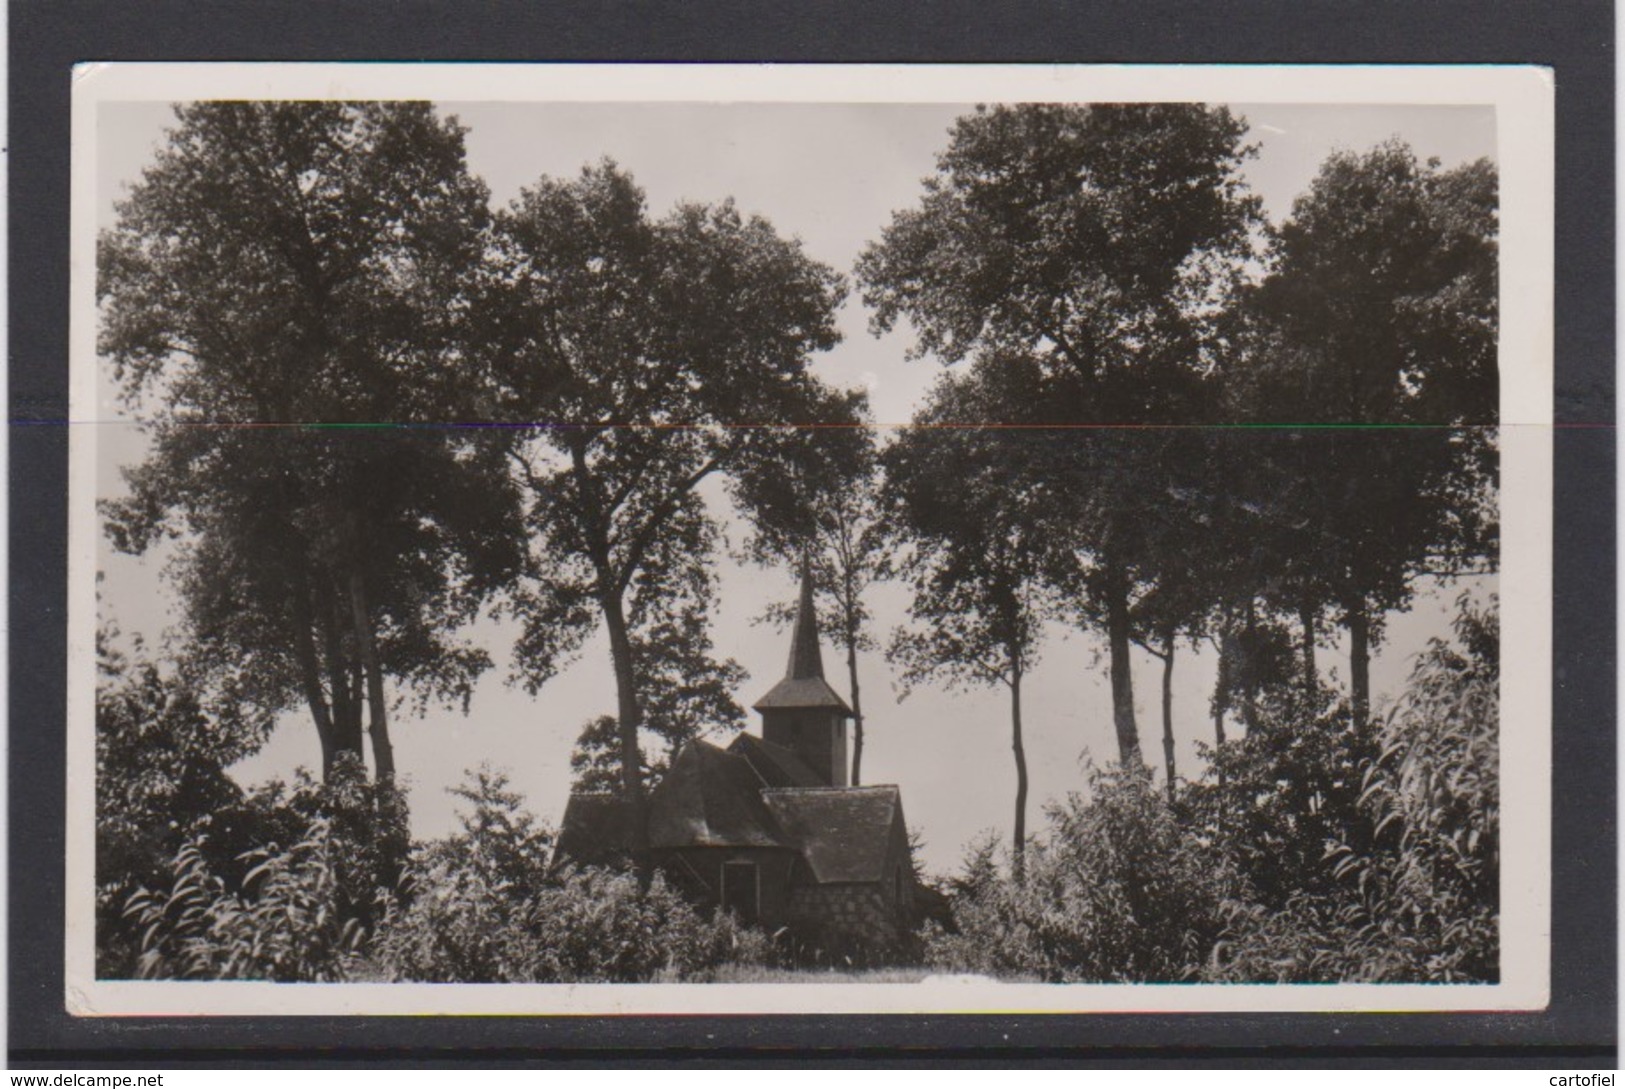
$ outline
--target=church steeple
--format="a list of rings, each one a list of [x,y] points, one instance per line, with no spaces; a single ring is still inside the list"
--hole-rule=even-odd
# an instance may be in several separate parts
[[[824,678],[819,641],[811,564],[805,557],[801,565],[800,595],[792,635],[786,678],[796,680]]]
[[[791,749],[830,786],[847,785],[845,720],[854,716],[844,700],[830,686],[824,678],[819,641],[811,564],[803,560],[800,593],[785,677],[753,706],[763,717],[763,739]]]

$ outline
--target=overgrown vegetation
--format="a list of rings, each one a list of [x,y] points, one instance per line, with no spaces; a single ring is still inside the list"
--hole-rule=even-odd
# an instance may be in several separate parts
[[[1222,747],[1210,779],[1184,787],[1171,804],[1145,773],[1114,768],[1093,774],[1089,792],[1049,811],[1046,832],[1028,845],[1023,879],[991,842],[974,847],[951,888],[954,927],[929,934],[927,957],[939,970],[1064,981],[1360,982],[1486,982],[1498,979],[1497,643],[1494,610],[1463,601],[1453,644],[1438,639],[1419,657],[1403,697],[1373,730],[1352,730],[1346,705],[1329,714],[1291,702],[1276,706],[1263,731]]]
[[[1027,842],[1021,866],[991,838],[970,848],[962,872],[945,883],[946,909],[924,925],[927,968],[1051,982],[1494,981],[1498,976],[1497,640],[1494,608],[1462,600],[1454,641],[1437,640],[1417,660],[1407,688],[1388,713],[1364,733],[1351,728],[1347,707],[1267,700],[1260,731],[1220,747],[1207,778],[1181,787],[1172,801],[1145,771],[1115,765],[1092,772],[1087,789],[1048,809],[1044,831]],[[104,883],[100,906],[104,977],[326,981],[356,978],[432,982],[637,982],[791,978],[769,935],[695,908],[658,874],[552,865],[552,836],[525,809],[503,774],[481,767],[455,792],[465,803],[458,833],[412,847],[398,882],[389,886],[359,822],[378,812],[377,790],[358,775],[266,788],[171,831],[171,856],[129,853],[130,817],[103,822],[106,865],[142,857],[141,870]],[[150,777],[110,758],[104,796],[122,781],[135,797]],[[185,738],[194,719],[170,715],[166,729]],[[126,709],[132,693],[123,687],[108,702]],[[134,677],[143,690],[156,675],[140,669]]]
[[[284,851],[271,846],[241,856],[252,866],[235,888],[211,870],[200,840],[188,841],[174,857],[172,883],[155,891],[142,888],[132,895],[125,912],[142,936],[135,975],[147,979],[217,979],[330,982],[349,977],[362,937],[358,916],[340,911],[339,867],[329,822],[317,820],[304,839]]]
[[[370,883],[366,897],[356,895],[357,884],[378,875],[331,814],[311,817],[303,836],[285,848],[272,841],[222,862],[212,820],[199,821],[171,859],[163,879],[138,884],[124,901],[118,943],[126,956],[102,964],[103,977],[155,979],[222,979],[321,982],[355,979],[428,982],[619,982],[708,980],[721,971],[772,967],[770,937],[740,925],[731,915],[707,914],[693,907],[657,874],[647,884],[628,871],[550,866],[552,835],[540,828],[501,774],[482,767],[454,792],[470,804],[459,834],[415,846],[395,888]],[[269,807],[262,832],[297,818],[313,786],[308,782],[291,806]],[[334,802],[327,786],[314,791]]]
[[[1148,776],[1116,767],[1092,775],[1088,800],[1077,794],[1047,812],[1047,833],[1027,845],[1024,876],[1000,866],[1001,854],[989,842],[973,850],[951,893],[955,931],[929,934],[927,958],[939,969],[1056,982],[1120,982],[1187,980],[1222,930],[1221,903],[1236,890],[1235,875],[1222,856],[1185,832]]]
[[[482,767],[458,794],[472,805],[459,834],[419,849],[401,895],[394,899],[371,947],[375,966],[387,979],[429,982],[629,982],[702,978],[725,964],[766,962],[767,937],[742,927],[729,915],[706,916],[689,904],[657,874],[646,885],[630,872],[590,868],[549,869],[551,836],[538,828],[502,775]]]

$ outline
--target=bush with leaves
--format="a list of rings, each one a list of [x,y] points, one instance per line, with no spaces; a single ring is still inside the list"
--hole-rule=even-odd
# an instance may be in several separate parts
[[[385,978],[429,982],[516,982],[527,978],[527,966],[535,957],[535,939],[527,924],[526,901],[477,859],[458,859],[452,851],[434,851],[413,861],[408,870],[408,895],[389,902],[370,948],[370,958]]]
[[[403,788],[395,782],[372,782],[362,761],[352,753],[340,753],[322,781],[301,767],[289,783],[274,779],[253,789],[238,803],[222,807],[197,825],[204,851],[215,871],[233,888],[241,884],[249,865],[244,861],[249,853],[302,839],[315,822],[324,822],[333,841],[339,911],[369,928],[376,920],[380,890],[391,890],[398,884],[408,850],[407,811]]]
[[[261,849],[246,858],[252,864],[238,892],[230,889],[222,878],[212,872],[201,845],[195,840],[183,846],[173,860],[169,889],[142,889],[132,896],[125,912],[142,935],[136,976],[145,979],[312,981],[323,982],[347,979],[355,964],[362,933],[355,919],[345,919],[339,910],[339,884],[336,847],[328,822],[314,821],[307,835],[288,850]]]
[[[318,949],[325,938],[315,937],[314,967],[277,952],[288,925],[274,906],[284,894],[298,901],[291,910],[343,932],[348,956],[376,920],[381,891],[393,883],[406,832],[405,800],[396,785],[369,783],[363,766],[350,754],[341,754],[326,782],[317,782],[301,769],[292,788],[276,780],[245,794],[216,767],[219,783],[206,797],[219,800],[218,808],[198,812],[199,793],[185,786],[210,770],[201,762],[169,789],[142,787],[160,782],[166,742],[162,732],[195,719],[184,698],[175,698],[140,736],[153,735],[152,754],[136,763],[125,762],[122,720],[111,712],[125,703],[107,697],[99,725],[98,812],[98,978],[285,978],[336,978],[338,961]],[[162,798],[173,798],[170,814],[147,812]],[[137,776],[130,769],[148,765],[159,769]],[[233,952],[224,943],[240,938],[244,948]]]
[[[620,982],[702,980],[725,965],[764,964],[770,959],[767,936],[743,926],[729,913],[702,914],[657,872],[646,889],[631,872],[583,868],[565,873],[559,883],[541,893],[533,907],[531,922],[538,936],[538,953],[532,965],[530,979],[549,982]]]
[[[132,978],[141,972],[142,933],[125,910],[134,894],[171,883],[183,850],[230,894],[245,894],[248,874],[260,860],[306,838],[317,821],[325,822],[337,887],[335,909],[343,920],[371,925],[378,889],[394,885],[407,849],[407,816],[403,791],[393,783],[373,783],[355,753],[341,754],[320,783],[301,769],[290,786],[276,780],[245,793],[226,769],[258,746],[258,736],[205,702],[190,664],[166,669],[143,659],[139,637],[128,653],[116,649],[120,634],[110,625],[97,634],[99,681],[96,697],[96,775],[97,973],[100,978]]]
[[[1028,846],[1024,878],[1014,878],[1000,865],[991,841],[972,850],[963,876],[953,883],[952,900],[957,934],[928,927],[927,957],[937,969],[1058,982],[1176,981],[1192,978],[1224,924],[1221,905],[1240,885],[1221,855],[1182,827],[1162,794],[1145,773],[1115,766],[1092,774],[1088,799],[1075,795],[1047,812],[1048,831]]]
[[[472,804],[457,835],[420,847],[413,860],[400,897],[392,902],[371,944],[371,960],[387,978],[426,982],[634,982],[704,978],[726,964],[766,963],[769,940],[726,915],[706,915],[692,906],[657,873],[646,887],[633,874],[601,869],[549,870],[550,833],[538,828],[504,774],[482,767],[452,792]]]
[[[1463,597],[1455,627],[1457,646],[1436,639],[1416,661],[1405,692],[1377,730],[1378,755],[1366,763],[1358,805],[1371,830],[1370,843],[1329,842],[1324,865],[1331,881],[1321,890],[1294,895],[1278,910],[1262,904],[1231,904],[1229,928],[1206,969],[1207,978],[1226,981],[1492,981],[1498,978],[1499,927],[1498,634],[1494,599],[1482,608]]]
[[[372,957],[380,971],[389,977],[432,982],[498,982],[522,980],[535,943],[526,923],[527,905],[549,881],[548,866],[552,838],[522,806],[521,796],[510,790],[507,774],[483,765],[468,772],[462,785],[447,789],[471,807],[459,813],[461,832],[416,848],[396,897],[391,898],[372,946]]]
[[[123,913],[130,896],[140,887],[157,885],[168,878],[172,857],[215,809],[239,803],[243,795],[225,768],[244,753],[242,738],[205,711],[194,687],[179,673],[164,670],[142,658],[139,638],[129,655],[114,648],[120,634],[110,626],[97,632],[98,684],[96,695],[96,789],[97,973],[102,978],[130,977],[136,970],[141,937]]]
[[[1201,747],[1210,770],[1202,781],[1190,784],[1179,796],[1179,808],[1195,834],[1219,843],[1248,885],[1250,897],[1269,910],[1281,909],[1293,896],[1329,891],[1337,880],[1326,862],[1328,848],[1340,842],[1360,851],[1371,850],[1374,822],[1360,804],[1365,771],[1379,751],[1374,729],[1356,729],[1346,703],[1333,703],[1325,693],[1317,704],[1307,704],[1297,686],[1286,686],[1259,699],[1255,728],[1217,749]]]

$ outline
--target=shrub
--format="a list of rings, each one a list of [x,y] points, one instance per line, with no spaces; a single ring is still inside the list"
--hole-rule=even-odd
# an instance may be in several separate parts
[[[418,847],[408,863],[397,894],[391,897],[371,948],[376,967],[388,977],[431,982],[503,982],[523,979],[534,952],[534,941],[526,921],[528,902],[546,883],[551,834],[538,828],[505,774],[483,765],[466,773],[464,783],[447,791],[472,806],[458,814],[462,832]]]
[[[387,978],[426,982],[634,982],[690,980],[703,977],[728,964],[767,964],[768,939],[740,925],[730,914],[702,915],[657,873],[645,889],[632,873],[592,868],[572,869],[557,875],[530,897],[515,897],[510,889],[492,885],[488,873],[441,855],[414,877],[415,897],[386,915],[372,944],[372,959]]]
[[[129,977],[136,973],[141,937],[122,913],[130,896],[143,886],[157,885],[168,878],[172,858],[210,812],[241,800],[241,793],[224,769],[244,751],[240,739],[205,712],[191,686],[147,661],[131,661],[111,648],[117,633],[105,628],[96,637],[100,678],[96,694],[96,883],[97,975],[103,978]]]
[[[324,822],[333,845],[338,911],[368,927],[375,922],[379,891],[397,886],[408,850],[407,813],[404,791],[397,783],[371,781],[363,761],[352,753],[341,753],[321,781],[301,767],[290,785],[275,779],[255,789],[239,803],[223,807],[198,825],[212,866],[232,888],[240,884],[248,869],[244,861],[255,850],[302,839],[315,822]]]
[[[167,672],[148,662],[128,659],[111,648],[116,633],[109,629],[98,634],[100,680],[96,696],[96,965],[98,978],[128,978],[175,969],[162,957],[149,957],[149,924],[140,925],[127,909],[138,894],[150,910],[150,889],[175,886],[183,896],[169,911],[170,937],[183,909],[190,907],[200,919],[207,903],[254,902],[249,876],[266,860],[284,855],[279,846],[306,840],[319,820],[332,849],[326,853],[336,887],[331,908],[341,922],[371,923],[378,888],[393,885],[406,849],[405,797],[395,785],[369,783],[364,765],[355,756],[342,756],[322,783],[301,770],[291,787],[276,781],[246,794],[229,776],[226,767],[256,747],[260,735],[253,723],[232,720],[204,704],[184,673]]]
[[[1382,757],[1371,766],[1363,799],[1377,827],[1378,849],[1367,856],[1342,844],[1334,854],[1339,875],[1358,890],[1369,917],[1360,938],[1381,950],[1407,977],[1435,981],[1498,979],[1499,841],[1498,680],[1499,650],[1494,604],[1478,610],[1464,597],[1455,627],[1458,647],[1436,639],[1414,665],[1405,694],[1382,725]]]
[[[765,964],[769,954],[767,937],[739,925],[730,915],[702,915],[657,873],[646,888],[631,873],[595,868],[548,870],[549,833],[538,829],[503,775],[482,767],[453,792],[473,806],[462,818],[462,833],[421,847],[411,863],[401,896],[392,901],[371,945],[371,956],[377,969],[388,978],[426,982],[631,982],[701,978],[730,963]]]
[[[768,961],[767,937],[742,926],[730,913],[701,914],[657,873],[645,890],[633,874],[606,870],[582,869],[565,873],[560,883],[537,898],[530,921],[540,939],[531,977],[538,981],[622,982],[695,979],[728,964],[759,964]]]
[[[1377,754],[1366,762],[1358,806],[1370,832],[1363,840],[1336,839],[1328,844],[1323,865],[1327,880],[1288,899],[1278,911],[1259,904],[1231,903],[1226,934],[1204,972],[1207,978],[1226,981],[1492,981],[1498,978],[1499,925],[1498,786],[1498,651],[1494,601],[1480,610],[1463,598],[1455,628],[1458,647],[1436,639],[1417,660],[1404,694],[1376,731]]]
[[[471,860],[459,860],[449,852],[437,852],[433,857],[416,859],[408,866],[407,896],[389,901],[370,947],[370,958],[385,978],[429,982],[517,982],[528,977],[527,965],[534,959],[534,938],[529,929],[523,899],[492,879],[488,870]]]
[[[242,894],[228,890],[225,882],[211,871],[200,841],[185,843],[172,862],[173,879],[167,891],[140,890],[131,897],[125,913],[142,932],[137,974],[142,979],[211,979],[293,981],[333,981],[347,978],[354,963],[362,932],[354,920],[345,920],[338,910],[339,887],[331,831],[326,822],[317,821],[302,840],[288,850],[264,849],[252,852]]]
[[[1360,804],[1364,772],[1379,750],[1373,730],[1354,730],[1346,703],[1306,706],[1292,686],[1282,698],[1267,697],[1259,702],[1258,729],[1217,749],[1202,747],[1210,769],[1204,781],[1188,785],[1179,803],[1194,832],[1219,844],[1247,883],[1250,897],[1269,910],[1283,910],[1290,899],[1309,893],[1332,891],[1337,879],[1326,863],[1328,848],[1340,842],[1363,851],[1371,848],[1374,822]]]
[[[1224,925],[1221,904],[1238,886],[1222,855],[1181,827],[1165,799],[1146,774],[1116,768],[1091,774],[1091,798],[1071,797],[1066,805],[1048,810],[1046,834],[1028,846],[1024,880],[1012,878],[998,865],[991,841],[974,848],[952,893],[955,933],[928,927],[926,956],[937,970],[1035,978],[1046,982],[1173,981],[1191,978]]]

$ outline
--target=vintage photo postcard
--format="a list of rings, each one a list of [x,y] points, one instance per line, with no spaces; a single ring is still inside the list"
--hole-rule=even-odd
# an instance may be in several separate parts
[[[1553,97],[1549,70],[1507,67],[641,66],[636,65],[82,64],[73,97],[67,1008],[78,1015],[1537,1010],[1549,994]]]

